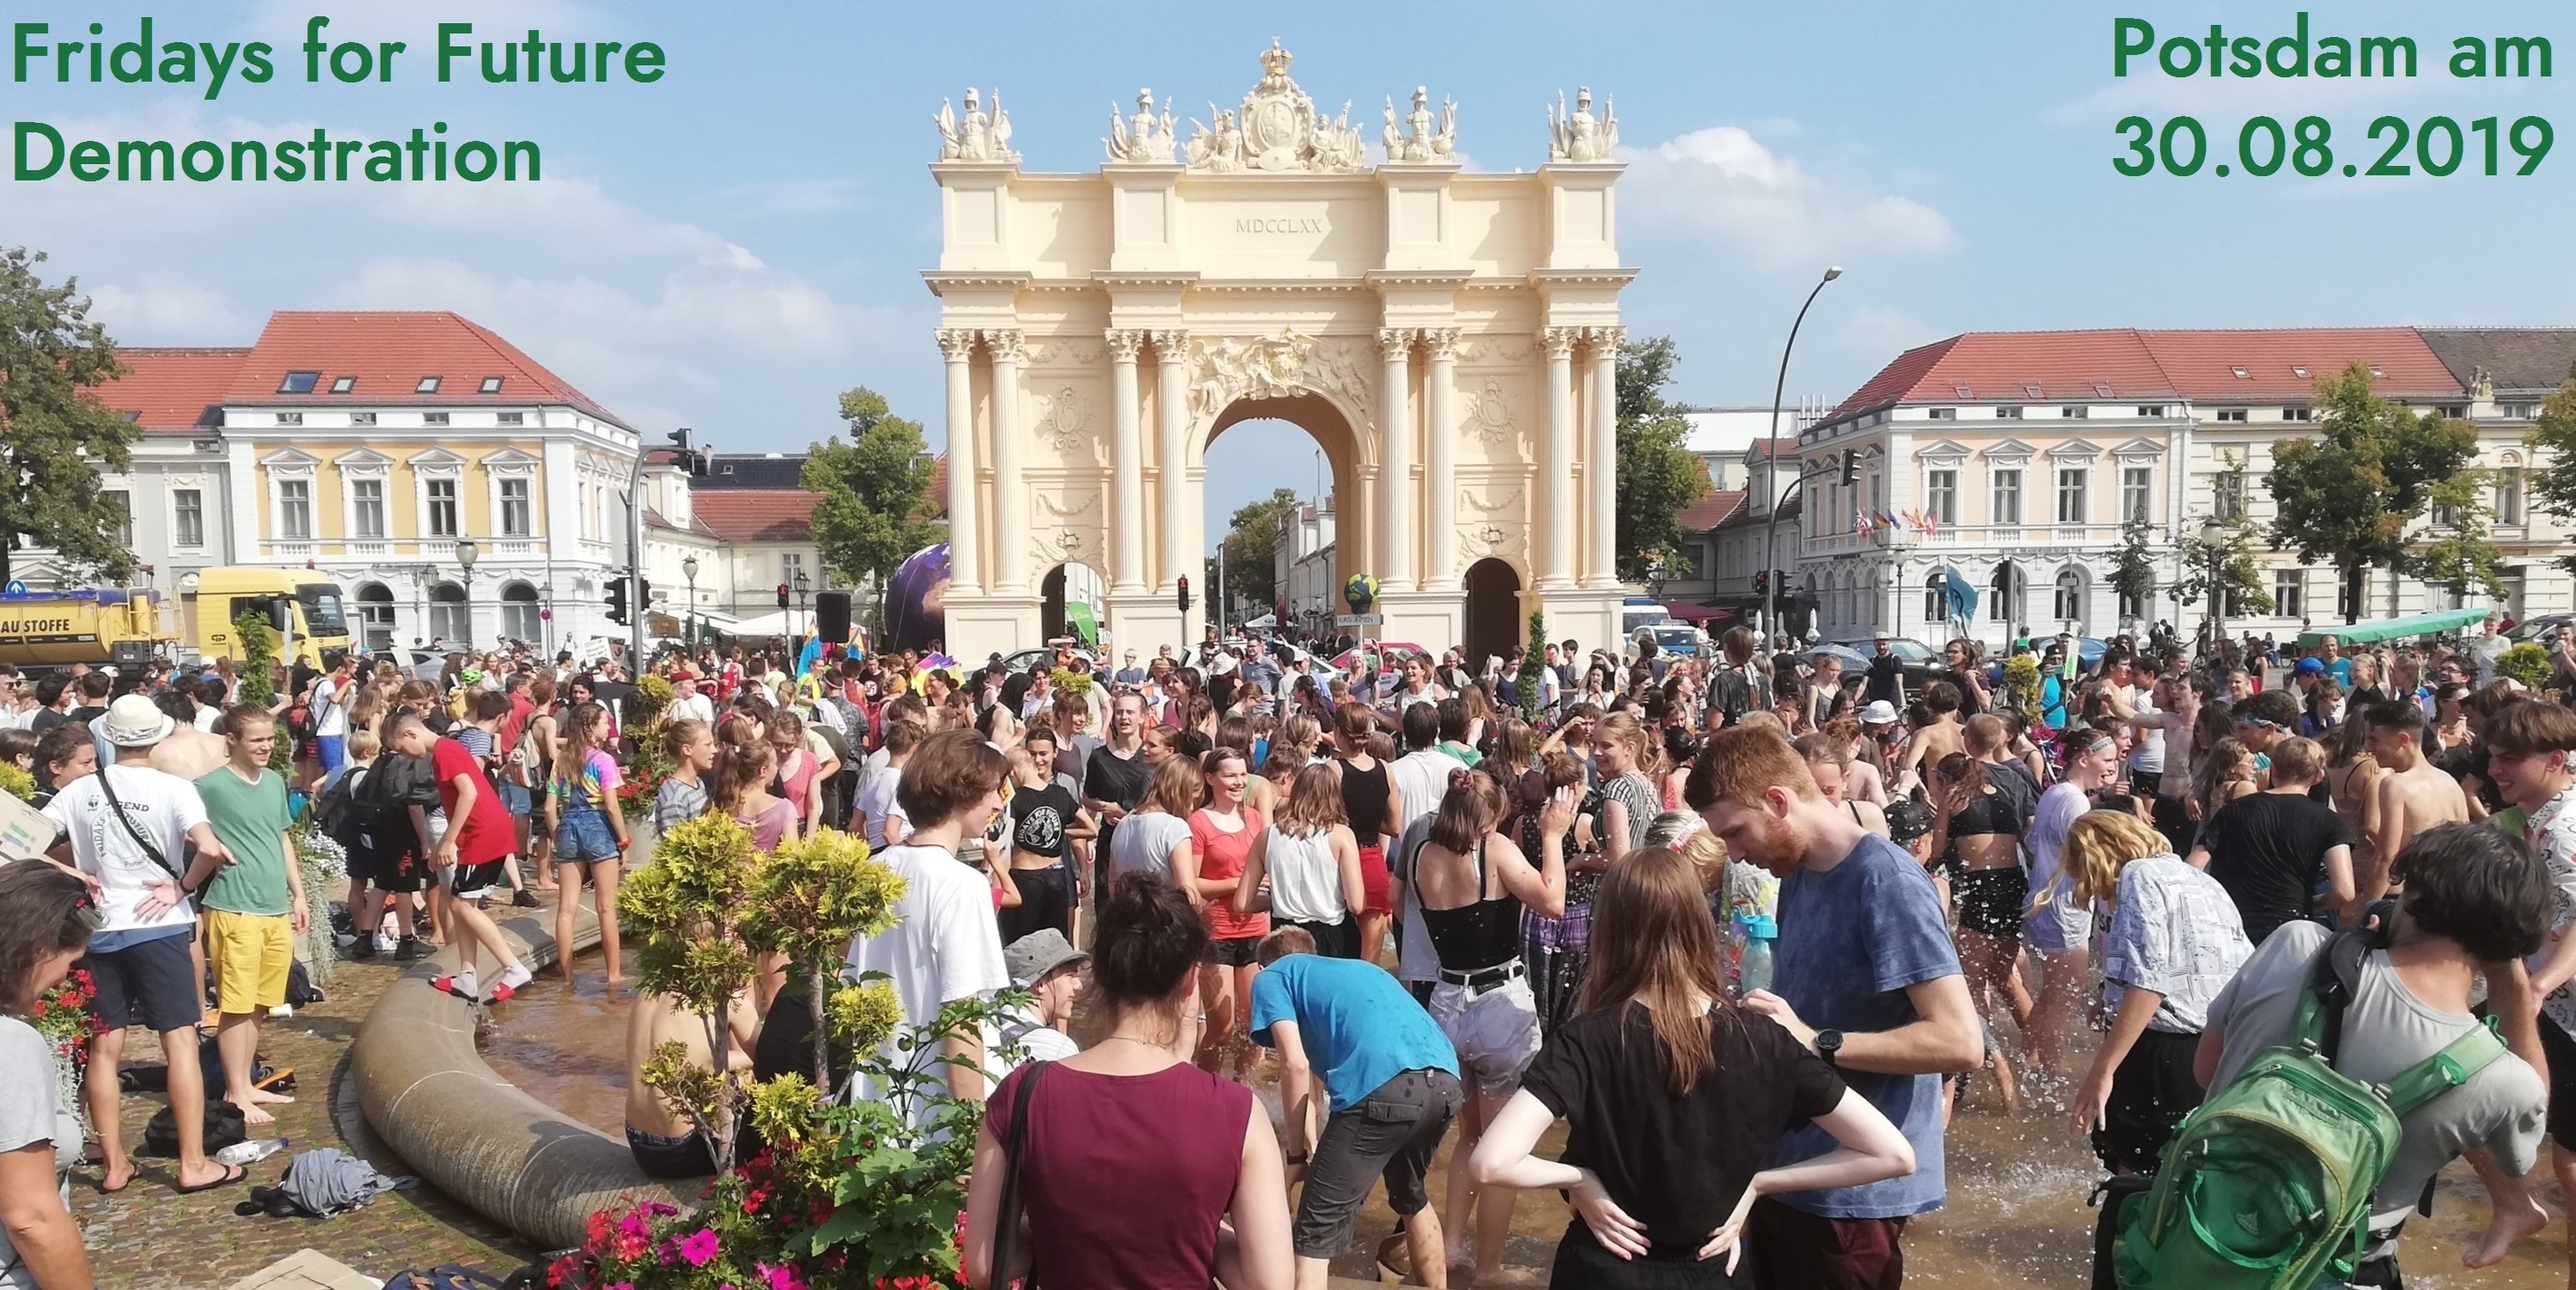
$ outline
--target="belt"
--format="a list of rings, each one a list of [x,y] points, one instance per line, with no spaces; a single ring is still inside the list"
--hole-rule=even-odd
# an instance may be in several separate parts
[[[1438,973],[1441,982],[1460,986],[1472,992],[1479,992],[1525,976],[1525,966],[1520,960],[1516,959],[1479,969],[1460,971],[1443,968]]]

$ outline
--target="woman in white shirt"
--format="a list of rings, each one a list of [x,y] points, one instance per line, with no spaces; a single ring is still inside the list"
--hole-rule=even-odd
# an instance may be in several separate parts
[[[1354,959],[1362,957],[1354,910],[1365,908],[1366,900],[1357,840],[1349,826],[1341,796],[1339,766],[1329,762],[1307,765],[1298,771],[1284,804],[1250,850],[1241,883],[1231,898],[1236,912],[1246,914],[1267,909],[1275,928],[1297,925],[1313,935],[1319,955]]]
[[[1188,758],[1174,756],[1160,761],[1142,803],[1119,824],[1113,835],[1111,851],[1113,875],[1142,869],[1157,872],[1168,878],[1175,874],[1174,853],[1186,856],[1192,844],[1189,818],[1204,799],[1204,780],[1196,764]]]

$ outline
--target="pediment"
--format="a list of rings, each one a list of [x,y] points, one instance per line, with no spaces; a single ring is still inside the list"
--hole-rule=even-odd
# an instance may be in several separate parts
[[[288,447],[269,454],[260,460],[264,468],[273,472],[286,471],[297,471],[310,472],[320,464],[317,458],[299,449]]]
[[[2090,459],[2102,455],[2102,448],[2085,440],[2078,439],[2065,442],[2049,449],[2048,453],[2052,458],[2067,459]]]
[[[342,453],[334,461],[335,467],[343,472],[384,471],[393,464],[393,460],[383,454],[361,447]]]
[[[1990,459],[2002,459],[2021,460],[2034,455],[2035,450],[2031,445],[2015,440],[2008,439],[1987,446],[1983,451],[1983,455]]]
[[[2157,456],[2166,453],[2168,445],[2163,441],[2139,436],[2126,442],[2113,449],[2114,455],[2122,457]]]
[[[506,447],[487,454],[480,460],[485,471],[514,473],[532,471],[539,465],[539,457],[514,447]]]
[[[456,472],[464,466],[464,459],[456,454],[442,448],[431,448],[415,454],[408,459],[408,464],[416,471]]]
[[[1953,441],[1942,440],[1917,448],[1915,455],[1918,460],[1952,460],[1963,459],[1971,453],[1966,446]]]

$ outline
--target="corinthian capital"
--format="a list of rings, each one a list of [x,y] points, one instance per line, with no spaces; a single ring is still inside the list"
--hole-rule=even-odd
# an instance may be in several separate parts
[[[1599,352],[1614,354],[1624,343],[1625,330],[1623,326],[1610,325],[1585,328],[1588,342]]]
[[[1428,354],[1435,361],[1451,360],[1454,356],[1456,346],[1461,334],[1460,328],[1427,328],[1422,330],[1421,335]]]
[[[1185,360],[1190,334],[1186,329],[1155,329],[1147,333],[1160,361],[1177,364]]]
[[[1553,326],[1540,329],[1539,340],[1550,360],[1569,359],[1584,330],[1580,327],[1562,326]]]
[[[1417,329],[1403,328],[1381,328],[1376,336],[1382,356],[1389,359],[1403,358],[1409,355],[1410,348],[1418,334]]]
[[[1112,328],[1104,333],[1110,356],[1113,362],[1124,363],[1134,363],[1147,334],[1140,330]]]
[[[1026,363],[1025,333],[1019,329],[984,329],[982,336],[990,357],[997,363],[1022,364]]]
[[[936,334],[937,342],[946,361],[964,361],[970,358],[978,333],[973,329],[939,329]]]

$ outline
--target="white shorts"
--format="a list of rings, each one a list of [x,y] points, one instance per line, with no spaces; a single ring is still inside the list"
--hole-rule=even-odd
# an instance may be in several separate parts
[[[1525,976],[1517,976],[1473,995],[1466,987],[1446,981],[1435,984],[1429,1004],[1430,1014],[1453,1045],[1467,1086],[1489,1097],[1504,1098],[1516,1091],[1523,1072],[1541,1049],[1542,1039],[1533,994]]]
[[[2084,949],[2090,945],[2094,929],[2093,912],[2076,904],[2069,883],[2062,877],[2048,887],[2032,889],[2032,906],[2023,916],[2023,933],[2026,946],[2033,951],[2048,954]]]

